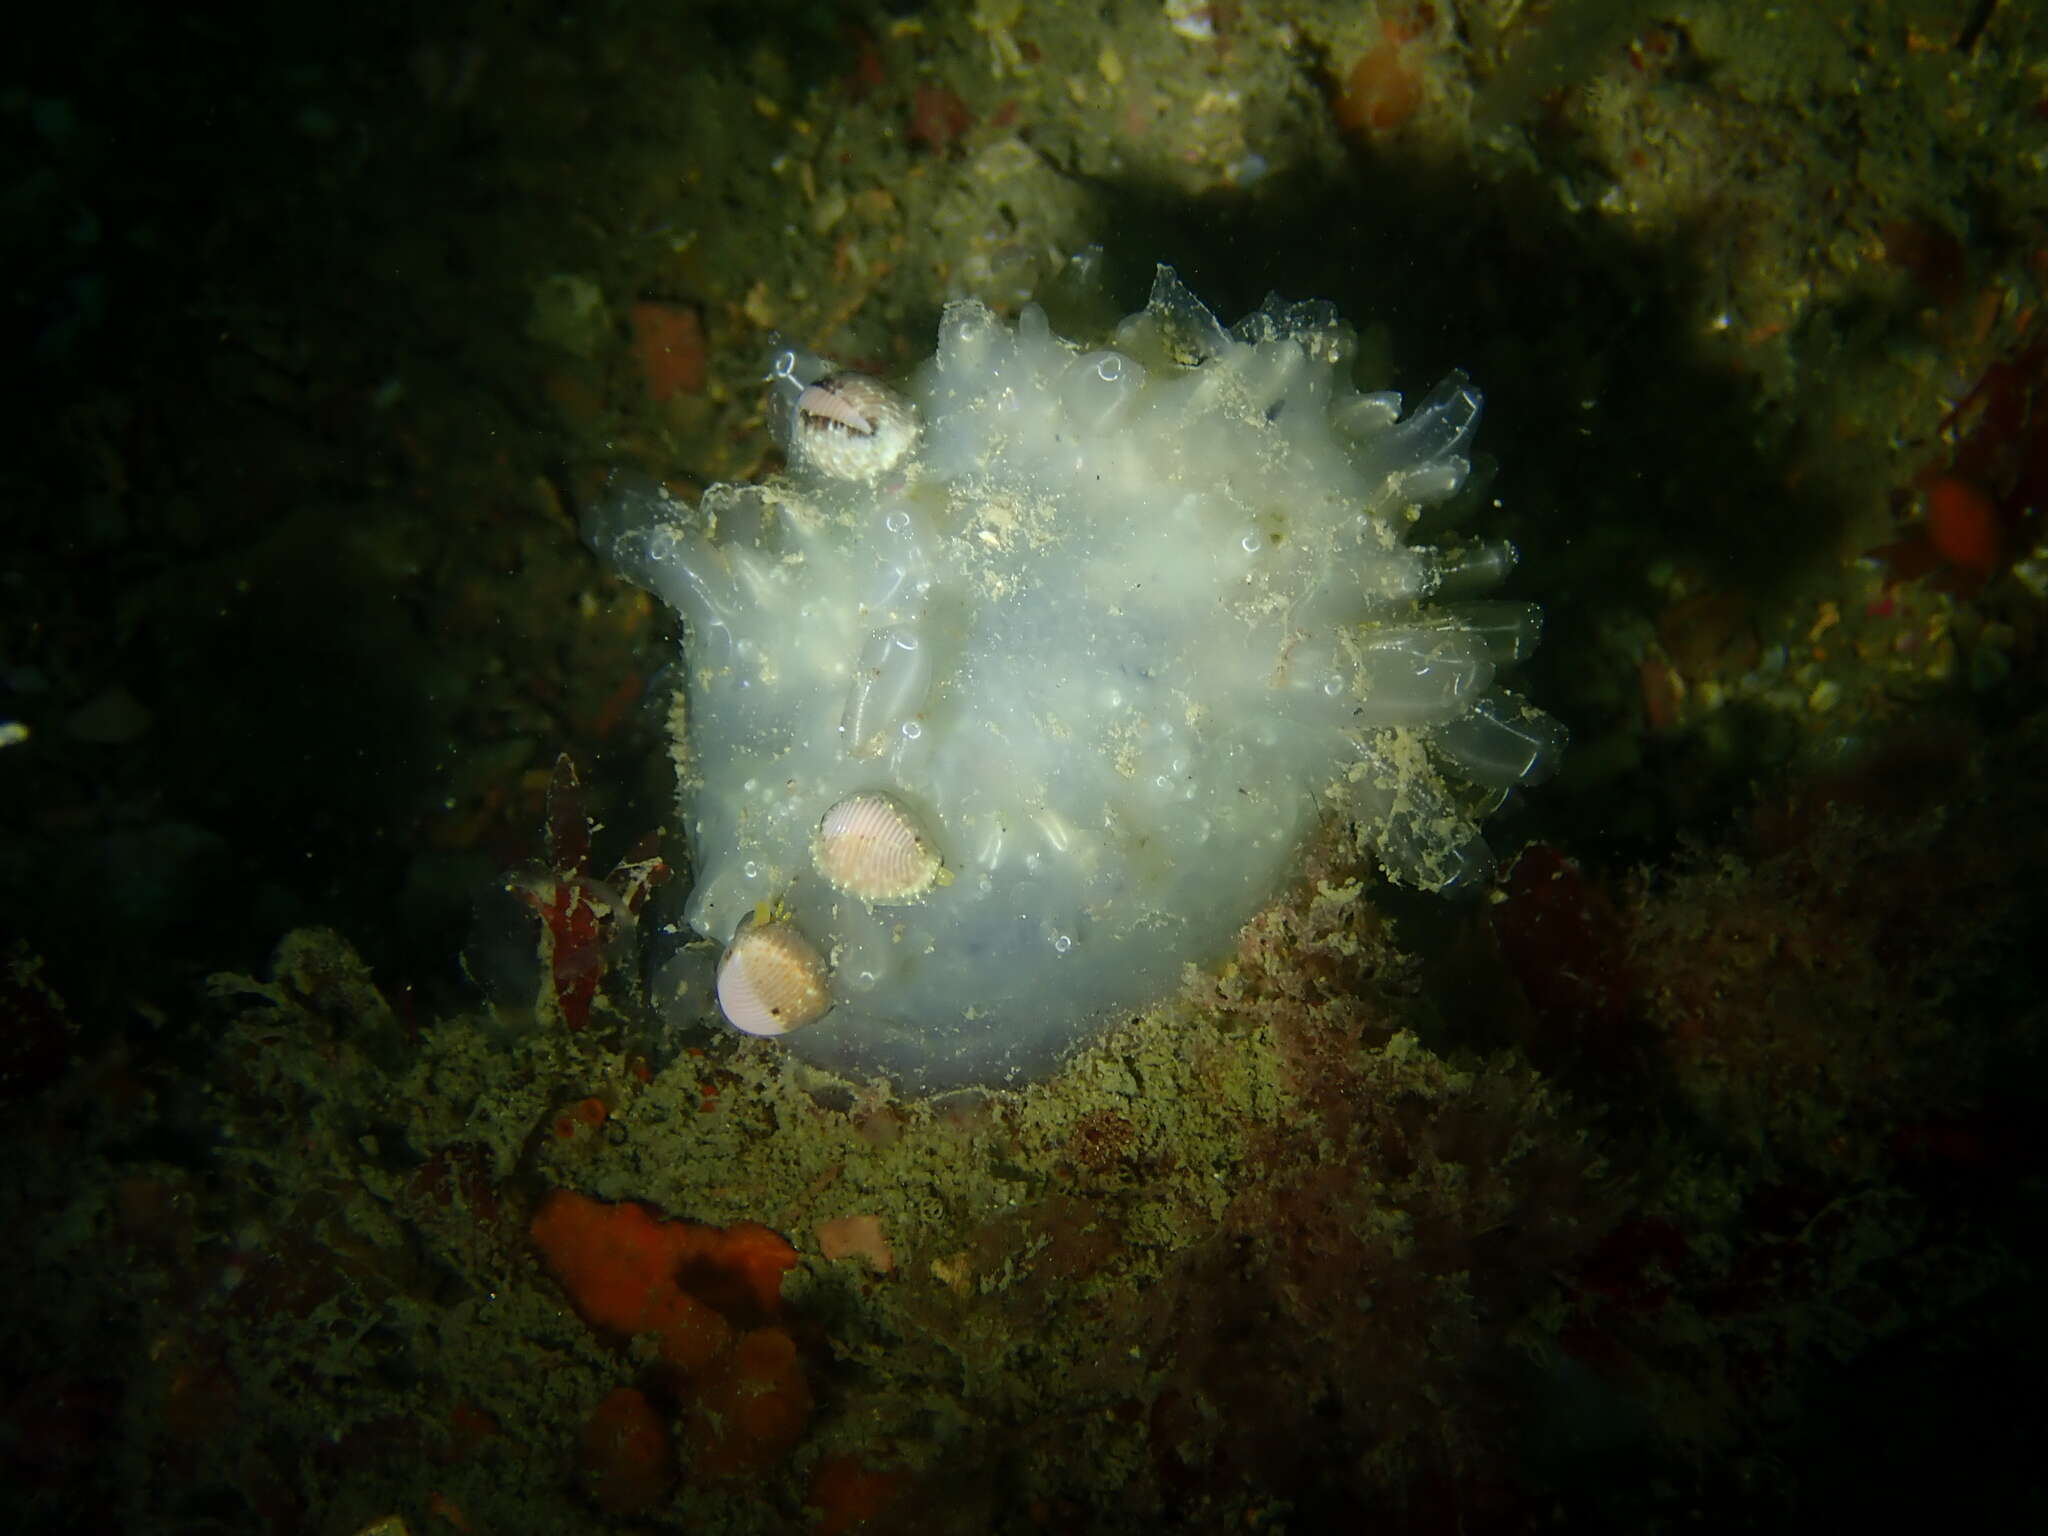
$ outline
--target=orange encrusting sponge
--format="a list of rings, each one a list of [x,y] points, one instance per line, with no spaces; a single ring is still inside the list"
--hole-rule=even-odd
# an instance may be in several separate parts
[[[543,1258],[587,1323],[616,1334],[653,1336],[662,1360],[687,1380],[684,1437],[692,1474],[713,1479],[747,1476],[774,1466],[798,1443],[808,1425],[814,1403],[794,1341],[780,1325],[782,1276],[798,1262],[794,1247],[768,1227],[743,1222],[724,1228],[666,1218],[636,1202],[609,1203],[559,1189],[542,1201],[530,1229]],[[586,1430],[584,1465],[599,1468],[600,1485],[632,1481],[614,1475],[593,1448],[639,1445],[643,1438],[637,1423],[630,1434],[599,1429],[597,1415]]]
[[[700,1263],[723,1242],[725,1234],[716,1228],[659,1219],[648,1207],[632,1202],[610,1204],[559,1189],[542,1202],[530,1229],[546,1263],[590,1325],[626,1335],[653,1334],[663,1359],[690,1374],[700,1370],[728,1346],[733,1329],[717,1309],[684,1289],[678,1279],[686,1265]]]
[[[585,1423],[579,1438],[579,1460],[586,1490],[599,1508],[610,1514],[631,1515],[649,1512],[666,1500],[676,1481],[676,1455],[665,1419],[641,1391],[619,1386],[598,1403]]]
[[[1331,109],[1341,131],[1355,139],[1366,139],[1399,129],[1423,106],[1426,94],[1421,49],[1412,46],[1427,28],[1421,16],[1386,19],[1381,22],[1381,39],[1358,58],[1334,92]]]
[[[649,398],[658,405],[678,394],[703,393],[708,379],[708,346],[701,315],[692,307],[649,301],[634,304],[628,316],[633,348]]]
[[[814,1405],[793,1341],[784,1329],[770,1326],[749,1332],[739,1339],[731,1352],[711,1368],[689,1407],[684,1438],[692,1472],[712,1479],[729,1479],[764,1471],[779,1462],[801,1439]]]
[[[1950,474],[1936,477],[1927,489],[1927,535],[1936,553],[1968,578],[1981,581],[1997,573],[2003,558],[2003,532],[1999,512],[1989,496],[1970,481]]]
[[[843,1454],[827,1455],[814,1466],[805,1503],[814,1520],[812,1536],[841,1536],[862,1526],[889,1510],[906,1487],[907,1477],[902,1471],[870,1466],[853,1455]]]

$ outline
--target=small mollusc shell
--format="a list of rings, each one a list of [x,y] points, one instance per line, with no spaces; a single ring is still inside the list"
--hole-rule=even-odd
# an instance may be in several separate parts
[[[736,1029],[754,1036],[772,1036],[788,1033],[820,1018],[831,1006],[826,963],[815,947],[787,922],[769,922],[740,931],[722,957],[717,974],[717,994],[723,1014]]]
[[[806,386],[795,401],[791,437],[792,456],[802,465],[832,478],[859,481],[873,480],[895,466],[915,443],[919,433],[917,414],[911,403],[871,377],[843,371]]]
[[[915,900],[931,889],[940,876],[941,860],[911,812],[893,797],[877,792],[860,792],[838,801],[824,815],[813,841],[814,862],[820,873],[836,888],[867,903],[889,903]]]

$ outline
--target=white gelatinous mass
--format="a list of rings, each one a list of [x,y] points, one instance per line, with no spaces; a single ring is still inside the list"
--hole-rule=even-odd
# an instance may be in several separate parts
[[[1546,775],[1564,745],[1556,722],[1494,686],[1497,673],[1534,647],[1541,615],[1531,604],[1472,600],[1510,569],[1514,550],[1496,542],[1446,550],[1404,543],[1418,512],[1458,493],[1481,397],[1455,374],[1403,416],[1398,396],[1357,393],[1347,379],[1355,340],[1328,305],[1271,301],[1228,332],[1162,267],[1149,303],[1096,351],[1061,340],[1034,306],[1011,325],[971,300],[947,306],[935,352],[896,398],[793,347],[778,354],[772,388],[791,471],[757,486],[716,485],[690,510],[651,486],[620,485],[592,518],[591,537],[621,571],[669,603],[685,621],[680,800],[696,866],[687,922],[722,945],[759,920],[789,923],[829,962],[830,1010],[788,1044],[827,1066],[890,1075],[913,1089],[1008,1081],[1045,1069],[1072,1042],[1172,989],[1185,962],[1212,959],[1283,884],[1326,816],[1361,826],[1390,877],[1437,890],[1483,882],[1492,865],[1477,825],[1507,791]],[[900,811],[942,866],[912,897],[873,901],[818,868],[826,813],[864,794]]]

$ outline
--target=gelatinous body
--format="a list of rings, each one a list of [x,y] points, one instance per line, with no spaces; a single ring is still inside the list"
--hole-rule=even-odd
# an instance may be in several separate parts
[[[829,963],[830,1010],[790,1046],[834,1067],[887,1073],[921,1089],[1039,1072],[1075,1039],[1172,989],[1184,962],[1211,959],[1279,888],[1326,817],[1358,824],[1392,878],[1438,890],[1475,885],[1492,869],[1477,823],[1506,791],[1549,773],[1564,744],[1560,726],[1495,685],[1536,643],[1541,615],[1529,604],[1475,599],[1513,566],[1504,543],[1442,550],[1404,542],[1419,510],[1455,496],[1467,477],[1480,396],[1455,374],[1403,416],[1399,398],[1349,387],[1353,335],[1326,305],[1271,302],[1228,332],[1162,267],[1151,301],[1097,351],[1061,340],[1034,306],[1009,325],[973,301],[948,306],[935,351],[900,397],[792,347],[777,356],[773,385],[792,470],[759,486],[715,486],[690,510],[650,488],[621,487],[591,522],[599,549],[683,615],[687,673],[681,802],[697,867],[688,923],[721,944],[771,906]],[[866,895],[818,858],[828,814],[845,805],[897,808],[934,876],[904,905]]]

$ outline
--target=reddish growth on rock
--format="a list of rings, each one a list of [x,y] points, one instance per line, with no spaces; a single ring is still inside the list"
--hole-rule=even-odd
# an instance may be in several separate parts
[[[639,1202],[611,1204],[560,1189],[546,1198],[532,1221],[532,1234],[548,1266],[588,1324],[620,1335],[652,1335],[662,1360],[682,1374],[687,1388],[683,1435],[691,1472],[700,1478],[737,1478],[769,1469],[800,1441],[812,1413],[813,1400],[794,1341],[782,1325],[781,1277],[798,1261],[794,1248],[778,1234],[756,1223],[737,1223],[725,1228],[667,1219]]]
[[[747,1222],[725,1228],[665,1219],[638,1202],[611,1204],[559,1189],[544,1201],[532,1222],[532,1235],[549,1267],[589,1324],[618,1334],[653,1334],[662,1358],[687,1372],[698,1372],[731,1344],[735,1325],[771,1320],[780,1314],[780,1277],[797,1262],[794,1249],[771,1229]]]
[[[586,1491],[601,1510],[614,1515],[644,1514],[660,1506],[672,1491],[676,1478],[676,1453],[663,1416],[646,1395],[630,1387],[618,1387],[600,1401],[584,1424],[579,1439],[579,1455]]]
[[[702,394],[708,381],[708,346],[700,313],[692,306],[642,300],[631,308],[630,319],[633,347],[650,399],[659,405],[679,394]]]

